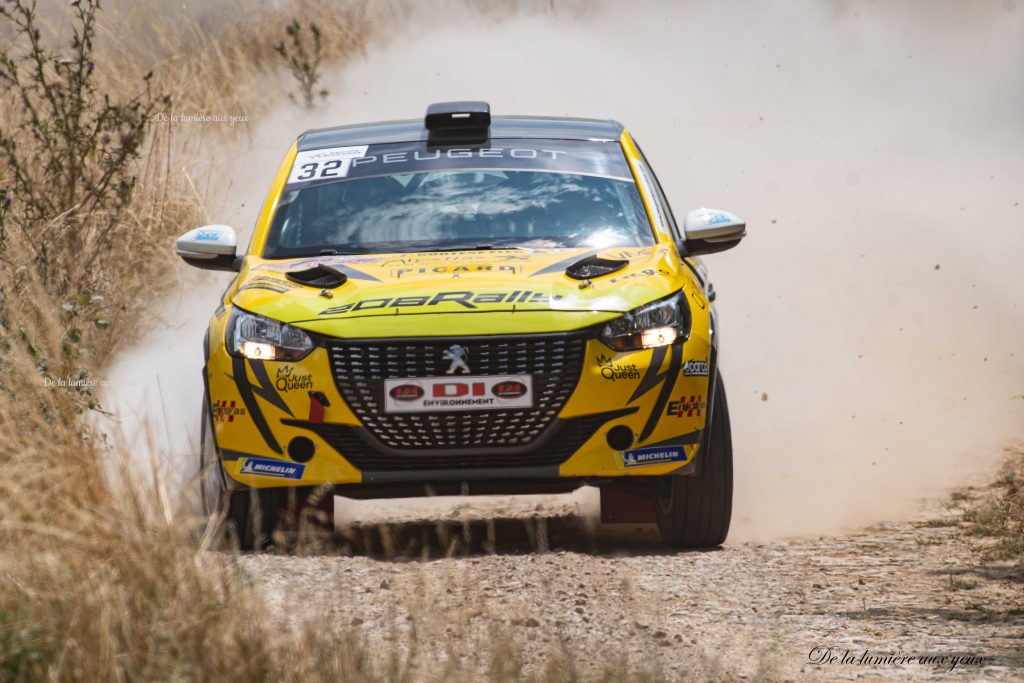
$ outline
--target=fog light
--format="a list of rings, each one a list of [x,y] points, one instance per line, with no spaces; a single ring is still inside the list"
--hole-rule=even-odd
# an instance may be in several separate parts
[[[290,441],[287,449],[289,457],[296,462],[301,463],[306,463],[312,459],[315,451],[315,445],[309,438],[300,436],[294,438]]]
[[[616,451],[624,451],[630,448],[634,441],[634,435],[630,428],[623,425],[618,425],[609,430],[606,436],[606,440],[610,448]]]

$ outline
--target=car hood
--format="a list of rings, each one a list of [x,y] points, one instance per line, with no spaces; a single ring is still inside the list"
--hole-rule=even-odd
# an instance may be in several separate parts
[[[669,244],[657,246],[600,250],[552,248],[382,254],[351,256],[325,256],[285,260],[266,260],[248,256],[230,299],[237,307],[289,323],[311,323],[320,321],[378,316],[472,313],[509,313],[525,311],[617,313],[627,311],[673,292],[685,284],[680,260]],[[295,283],[286,275],[311,268],[321,263],[347,275],[347,281],[332,290]],[[565,269],[583,259],[594,256],[628,262],[616,272],[582,281],[568,276]]]

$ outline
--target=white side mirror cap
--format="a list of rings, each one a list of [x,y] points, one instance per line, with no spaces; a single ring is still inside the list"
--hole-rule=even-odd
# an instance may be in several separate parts
[[[700,208],[688,213],[684,221],[684,234],[686,240],[701,240],[714,243],[718,242],[737,241],[745,235],[745,221],[734,214],[727,211],[705,208]]]
[[[238,270],[234,263],[236,255],[236,233],[231,227],[224,225],[207,225],[188,231],[177,240],[176,247],[176,253],[180,256],[190,265],[201,268],[216,270]]]

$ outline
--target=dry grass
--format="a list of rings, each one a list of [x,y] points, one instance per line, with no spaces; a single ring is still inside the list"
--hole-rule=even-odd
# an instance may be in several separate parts
[[[996,480],[979,500],[973,502],[964,513],[963,520],[969,524],[969,533],[977,536],[986,537],[994,541],[986,554],[996,560],[1015,560],[1024,573],[1024,448],[1016,447],[1008,450],[1006,459]]]
[[[557,645],[551,648],[547,669],[525,676],[521,642],[514,632],[492,631],[478,642],[489,644],[484,671],[461,665],[457,657],[417,651],[415,629],[396,630],[393,647],[374,649],[355,631],[325,629],[315,617],[298,615],[287,629],[270,615],[261,595],[248,582],[231,552],[211,552],[222,540],[179,509],[176,499],[153,474],[136,472],[128,458],[96,436],[82,417],[96,406],[96,390],[47,387],[46,379],[94,377],[146,322],[145,311],[175,281],[170,239],[205,218],[201,183],[188,172],[203,138],[175,139],[172,127],[151,125],[141,159],[131,170],[137,179],[128,210],[118,217],[113,239],[88,244],[102,248],[104,256],[60,288],[47,284],[32,260],[33,235],[26,229],[9,236],[0,272],[0,439],[5,445],[0,472],[0,680],[213,680],[217,681],[478,679],[481,674],[493,680],[579,680],[579,655]],[[322,31],[324,60],[335,63],[361,51],[378,26],[402,18],[400,6],[353,2],[340,9],[324,0],[269,4],[260,14],[228,7],[223,17],[189,18],[174,13],[175,3],[123,3],[120,11],[101,15],[96,50],[97,89],[112,94],[136,92],[145,74],[154,68],[153,88],[169,95],[176,111],[247,114],[267,105],[259,83],[278,74],[273,48],[288,21],[316,19]],[[44,18],[56,41],[64,34],[67,9],[55,4]],[[605,680],[658,676],[614,662],[604,669]],[[0,127],[18,121],[13,92],[0,95]],[[57,249],[57,267],[74,270],[76,253]],[[104,215],[75,216],[86,231]],[[425,602],[420,608],[426,623],[432,609]]]

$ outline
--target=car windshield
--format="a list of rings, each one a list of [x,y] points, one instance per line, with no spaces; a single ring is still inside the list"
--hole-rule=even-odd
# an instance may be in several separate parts
[[[569,146],[564,151],[488,148],[481,150],[456,150],[460,156],[433,155],[421,163],[418,151],[366,154],[366,148],[340,148],[319,153],[323,159],[355,149],[364,156],[352,160],[312,162],[299,158],[272,222],[264,252],[264,258],[341,254],[383,253],[481,248],[578,247],[597,248],[647,246],[656,242],[638,191],[620,150],[616,144],[617,160],[607,151],[582,155]],[[394,157],[400,162],[399,154],[407,154],[407,162],[390,174],[371,167],[373,159]],[[551,156],[542,169],[537,158],[545,151]]]

